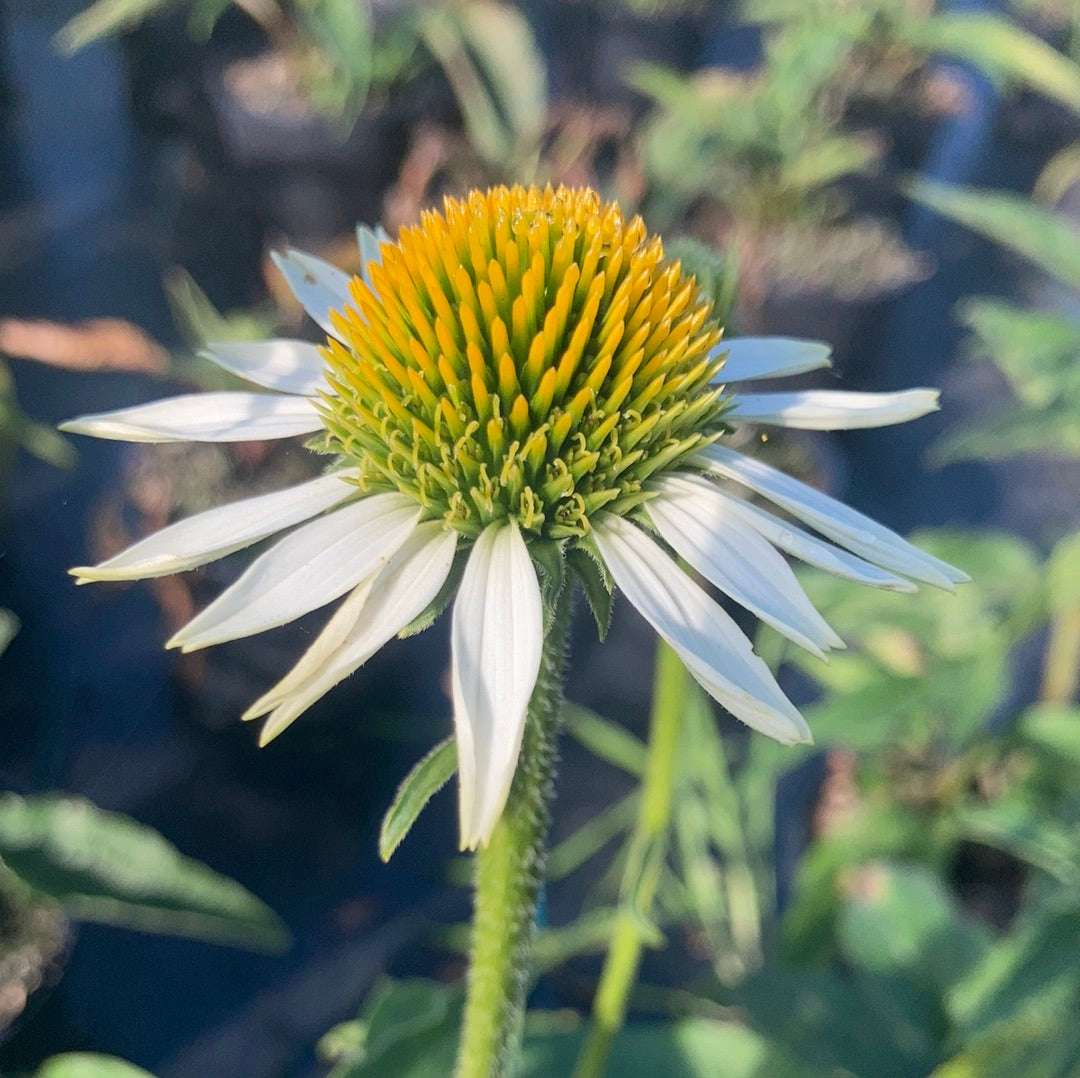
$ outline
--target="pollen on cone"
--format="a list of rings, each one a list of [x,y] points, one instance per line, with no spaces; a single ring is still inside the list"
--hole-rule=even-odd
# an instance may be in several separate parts
[[[440,518],[466,535],[476,535],[492,520],[514,518],[525,531],[556,539],[588,532],[590,510],[621,512],[641,503],[643,482],[660,467],[671,467],[719,435],[725,403],[711,381],[722,362],[708,356],[722,335],[692,278],[664,259],[662,243],[648,234],[640,217],[625,220],[619,208],[588,189],[501,187],[446,201],[381,248],[381,265],[372,268],[370,286],[358,277],[351,282],[352,308],[333,319],[342,342],[328,345],[325,356],[334,393],[322,396],[327,432],[318,448],[354,461],[364,490],[399,490],[419,500],[429,518]]]

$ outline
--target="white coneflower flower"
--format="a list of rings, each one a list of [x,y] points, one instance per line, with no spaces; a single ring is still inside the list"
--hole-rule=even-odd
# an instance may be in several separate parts
[[[129,441],[241,441],[317,434],[310,447],[335,458],[329,473],[293,488],[214,509],[168,527],[99,565],[71,570],[80,581],[138,579],[191,569],[293,527],[169,642],[188,651],[258,633],[346,597],[294,669],[250,708],[244,718],[268,716],[260,740],[265,744],[399,632],[453,599],[452,680],[460,781],[461,837],[467,848],[486,842],[505,804],[542,655],[544,604],[536,567],[544,550],[581,546],[596,560],[713,697],[740,720],[786,743],[809,740],[808,727],[730,617],[676,562],[671,550],[723,593],[817,656],[843,644],[808,600],[780,551],[862,584],[906,591],[918,580],[948,588],[967,577],[830,497],[722,444],[725,433],[743,422],[826,430],[899,423],[937,408],[931,389],[881,394],[822,391],[742,393],[738,384],[828,366],[827,346],[778,337],[723,342],[708,305],[643,224],[587,190],[498,188],[447,201],[397,238],[360,230],[363,276],[353,278],[311,256],[290,251],[276,261],[308,313],[330,336],[324,348],[292,340],[211,346],[209,355],[232,373],[276,393],[222,392],[192,394],[70,421],[65,430]],[[716,485],[715,478],[739,484],[815,530],[816,536]]]

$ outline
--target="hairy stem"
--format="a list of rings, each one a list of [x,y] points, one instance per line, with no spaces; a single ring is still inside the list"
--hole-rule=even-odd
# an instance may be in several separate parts
[[[501,1078],[510,1072],[522,1035],[529,956],[534,933],[537,899],[544,875],[547,831],[549,825],[572,589],[566,586],[546,633],[539,676],[530,704],[521,753],[507,805],[488,845],[475,854],[474,907],[467,995],[456,1072],[458,1078]]]
[[[633,987],[663,866],[672,808],[680,731],[689,675],[676,654],[662,641],[658,646],[648,750],[637,821],[630,843],[623,881],[623,892],[594,1003],[590,1027],[575,1073],[575,1078],[602,1078],[613,1040],[624,1023],[628,998]]]

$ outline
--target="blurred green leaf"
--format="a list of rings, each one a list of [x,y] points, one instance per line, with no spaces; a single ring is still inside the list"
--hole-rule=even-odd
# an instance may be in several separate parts
[[[435,747],[416,764],[399,786],[392,802],[383,819],[380,833],[379,850],[381,859],[386,863],[405,837],[428,802],[449,780],[457,770],[457,740],[451,735]]]
[[[67,22],[56,36],[56,43],[61,52],[70,54],[103,37],[133,28],[152,14],[165,10],[172,5],[173,0],[98,0]]]
[[[635,790],[588,820],[571,834],[554,845],[548,853],[547,876],[548,880],[560,880],[580,867],[620,834],[631,827],[637,814],[638,794]]]
[[[995,300],[975,299],[962,304],[958,312],[961,319],[975,333],[977,352],[993,361],[1007,377],[1014,392],[1029,405],[1041,407],[1063,398],[1080,400],[1080,375],[1076,361],[1080,353],[1080,325],[1061,315],[1032,310]]]
[[[796,190],[811,191],[851,174],[863,171],[879,157],[879,147],[862,137],[845,135],[836,135],[826,138],[802,151],[784,166],[781,172],[781,179],[784,184]]]
[[[1075,766],[1080,766],[1080,708],[1051,705],[1039,705],[1026,712],[1018,722],[1018,731],[1026,740]]]
[[[903,974],[942,993],[959,977],[978,963],[990,945],[988,933],[976,922],[963,914],[935,874],[920,865],[877,862],[865,865],[849,879],[843,908],[838,920],[838,935],[843,952],[851,962],[877,975]]]
[[[996,15],[972,12],[937,13],[928,18],[911,20],[911,34],[923,47],[968,60],[993,77],[1033,89],[1080,113],[1080,67],[1042,40]]]
[[[20,626],[20,622],[17,616],[11,611],[0,607],[0,657],[4,653],[11,642],[18,633]]]
[[[282,950],[288,943],[288,932],[274,913],[242,886],[183,856],[158,833],[122,816],[103,811],[82,800],[53,796],[26,798],[10,793],[0,795],[0,859],[33,889],[56,900],[72,918],[131,927],[143,931],[179,935],[271,951]]]
[[[134,1065],[115,1057],[90,1053],[68,1053],[52,1057],[44,1062],[36,1071],[35,1078],[154,1078],[150,1073]]]
[[[1026,197],[949,185],[929,180],[918,180],[904,186],[909,196],[945,216],[1030,259],[1046,272],[1072,288],[1080,290],[1080,241],[1077,229],[1061,215],[1032,204]]]
[[[580,705],[568,703],[564,705],[564,719],[568,733],[592,753],[613,766],[639,777],[643,774],[647,750],[643,742],[621,726]]]

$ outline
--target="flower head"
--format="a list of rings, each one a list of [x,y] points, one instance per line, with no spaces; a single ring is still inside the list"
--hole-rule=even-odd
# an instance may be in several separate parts
[[[781,552],[867,585],[913,591],[913,579],[950,588],[965,576],[841,503],[722,444],[723,435],[743,422],[820,429],[882,425],[914,418],[937,407],[934,391],[743,393],[732,388],[745,380],[801,373],[829,364],[826,345],[778,338],[724,341],[707,302],[642,224],[588,190],[499,188],[446,202],[397,239],[361,228],[362,275],[354,277],[293,250],[276,260],[297,296],[329,338],[323,349],[296,340],[210,346],[210,357],[238,376],[277,393],[197,393],[69,422],[67,430],[134,441],[236,441],[315,434],[310,447],[334,458],[328,473],[296,487],[214,509],[167,527],[100,565],[72,570],[80,582],[157,576],[190,569],[294,527],[169,642],[188,651],[264,631],[345,597],[293,670],[249,709],[244,718],[267,717],[260,740],[269,741],[396,634],[433,619],[453,598],[452,671],[463,846],[484,843],[499,818],[517,762],[528,705],[540,665],[545,613],[534,560],[580,545],[677,653],[705,688],[736,717],[786,743],[810,738],[806,725],[728,614],[672,559],[671,550],[733,600],[818,656],[843,644],[810,603]],[[815,535],[719,487],[717,477],[750,489],[819,534]]]

